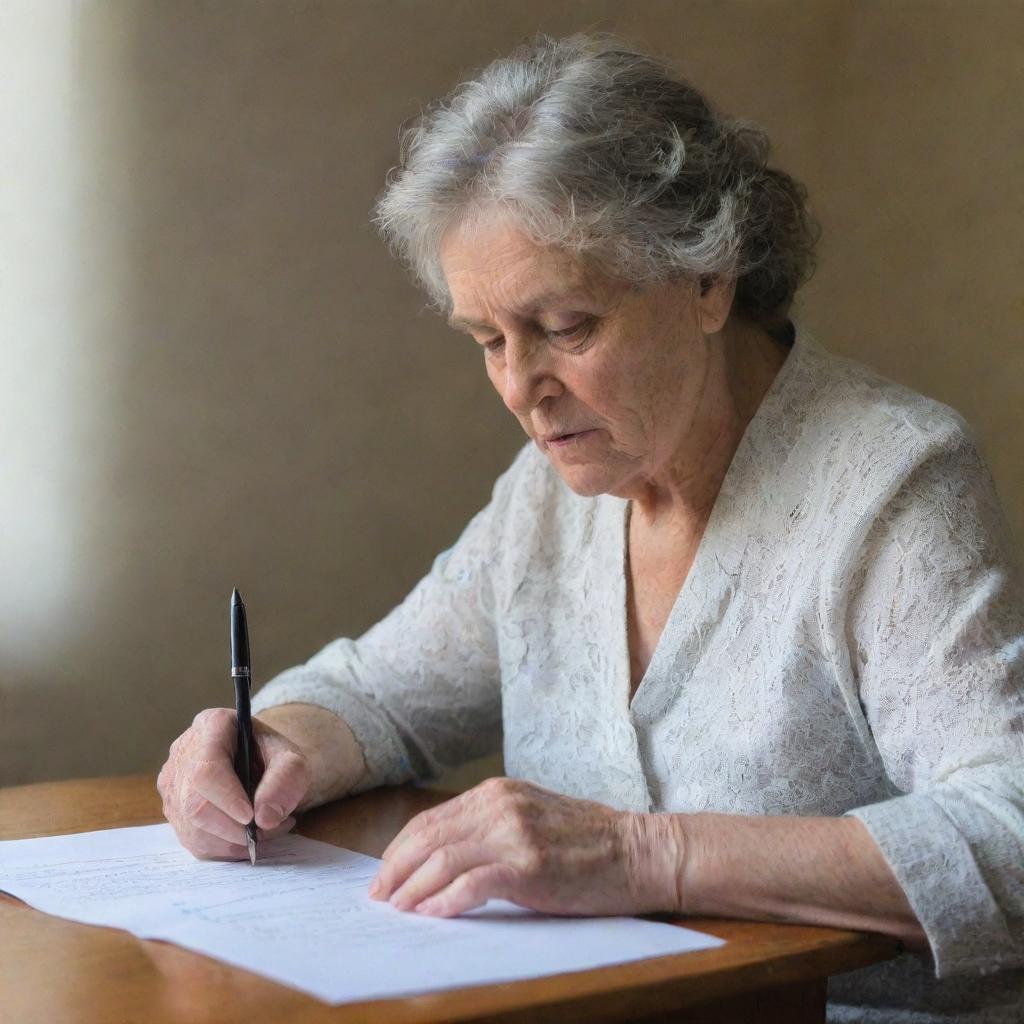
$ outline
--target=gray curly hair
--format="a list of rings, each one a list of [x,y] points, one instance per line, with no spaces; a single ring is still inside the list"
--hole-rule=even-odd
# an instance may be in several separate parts
[[[390,171],[372,217],[392,252],[408,265],[438,311],[451,312],[451,299],[439,260],[440,243],[448,230],[473,216],[500,208],[537,244],[560,246],[634,288],[680,276],[694,280],[736,278],[735,310],[774,334],[783,328],[797,288],[812,275],[819,228],[808,207],[806,187],[787,174],[767,165],[771,145],[765,132],[753,123],[720,115],[699,91],[656,59],[607,34],[577,34],[558,40],[541,34],[431,104],[401,131],[400,163]]]

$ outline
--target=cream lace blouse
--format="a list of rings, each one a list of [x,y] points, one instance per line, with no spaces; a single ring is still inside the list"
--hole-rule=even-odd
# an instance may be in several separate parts
[[[305,664],[282,673],[257,694],[253,710],[288,702],[316,703],[344,717],[363,748],[369,772],[363,788],[420,778],[503,747],[507,774],[621,809],[665,812],[718,811],[757,815],[857,815],[876,840],[927,932],[932,956],[910,956],[831,980],[829,1021],[1024,1021],[1024,588],[991,479],[964,423],[954,411],[827,352],[797,323],[795,343],[734,454],[697,555],[632,702],[626,626],[625,548],[627,501],[609,496],[581,498],[568,489],[538,449],[528,445],[494,487],[493,498],[400,606],[358,640],[337,639]]]

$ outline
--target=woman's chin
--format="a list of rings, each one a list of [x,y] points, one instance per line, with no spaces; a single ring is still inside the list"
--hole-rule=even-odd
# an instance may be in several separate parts
[[[593,497],[607,492],[608,488],[614,484],[611,475],[599,465],[574,464],[570,465],[561,464],[556,457],[551,459],[552,464],[564,482],[573,492],[582,497]]]

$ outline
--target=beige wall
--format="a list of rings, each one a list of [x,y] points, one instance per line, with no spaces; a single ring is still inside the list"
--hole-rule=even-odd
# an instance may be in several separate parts
[[[585,26],[619,29],[669,55],[726,110],[763,122],[776,140],[780,163],[807,182],[825,233],[819,273],[803,294],[800,313],[822,341],[959,408],[976,424],[1018,537],[1024,536],[1021,182],[1022,7],[1017,2],[562,2],[159,2],[0,0],[0,60],[8,85],[0,101],[4,178],[0,202],[0,324],[4,368],[0,378],[0,784],[82,775],[156,770],[169,743],[201,707],[228,703],[227,598],[237,584],[249,605],[258,678],[300,661],[338,634],[358,634],[399,600],[480,504],[521,439],[489,388],[471,343],[434,320],[369,228],[366,214],[396,151],[397,126],[426,100],[538,28],[559,35]]]

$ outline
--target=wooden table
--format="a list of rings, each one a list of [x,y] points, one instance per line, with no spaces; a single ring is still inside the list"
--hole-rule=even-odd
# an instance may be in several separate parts
[[[826,977],[888,959],[898,952],[898,943],[885,937],[823,928],[692,918],[678,922],[728,940],[722,948],[528,981],[490,985],[402,999],[373,1001],[334,1007],[260,977],[164,942],[137,939],[126,932],[74,923],[40,913],[0,893],[0,1019],[6,1024],[324,1024],[331,1021],[370,1024],[452,1021],[678,1021],[705,1024],[758,1020],[759,1024],[823,1022]],[[139,776],[38,784],[0,790],[0,840],[154,823],[163,820],[153,776]],[[377,791],[321,808],[300,818],[297,832],[377,857],[410,817],[446,798],[436,791],[405,787]]]

